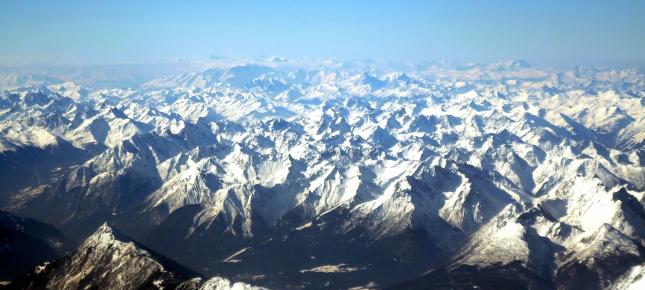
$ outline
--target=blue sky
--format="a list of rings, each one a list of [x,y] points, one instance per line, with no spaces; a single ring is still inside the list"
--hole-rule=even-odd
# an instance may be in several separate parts
[[[600,1],[593,0],[473,1],[333,1],[68,1],[7,1],[0,1],[0,65],[28,63],[61,64],[102,64],[151,62],[178,58],[207,59],[211,54],[225,57],[272,56],[353,59],[372,58],[400,61],[430,60],[473,61],[484,62],[510,58],[525,59],[534,64],[556,65],[595,64],[645,65],[645,1],[614,0]]]

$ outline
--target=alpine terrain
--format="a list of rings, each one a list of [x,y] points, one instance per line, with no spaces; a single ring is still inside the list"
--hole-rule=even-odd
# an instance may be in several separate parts
[[[92,74],[51,76],[35,73],[0,74],[0,277],[9,289],[391,289],[645,289],[645,76],[639,70],[586,67],[571,69],[540,69],[521,61],[458,65],[447,63],[393,64],[381,62],[273,58],[213,61],[196,71],[120,84],[88,81]]]

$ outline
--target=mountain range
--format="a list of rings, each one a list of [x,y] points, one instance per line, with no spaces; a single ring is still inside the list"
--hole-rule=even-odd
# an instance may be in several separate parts
[[[220,64],[203,70],[148,80],[130,88],[93,87],[55,78],[12,84],[0,93],[0,218],[2,261],[25,261],[21,267],[1,266],[0,276],[15,289],[106,289],[151,288],[168,289],[325,288],[458,289],[637,289],[644,285],[645,223],[645,75],[632,69],[580,68],[564,70],[534,68],[522,61],[454,66],[439,64],[393,68],[380,63],[327,61],[318,63],[267,60]]]

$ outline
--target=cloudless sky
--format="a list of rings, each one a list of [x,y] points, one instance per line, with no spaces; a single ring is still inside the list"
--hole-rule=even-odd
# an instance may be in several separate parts
[[[55,64],[98,64],[150,62],[180,58],[208,59],[211,54],[223,57],[272,56],[353,59],[373,58],[400,61],[430,60],[473,61],[485,62],[501,59],[525,59],[534,64],[557,65],[594,64],[645,65],[645,0],[523,0],[435,1],[430,0],[364,1],[132,1],[52,1],[2,0],[0,4],[0,65],[32,63]]]

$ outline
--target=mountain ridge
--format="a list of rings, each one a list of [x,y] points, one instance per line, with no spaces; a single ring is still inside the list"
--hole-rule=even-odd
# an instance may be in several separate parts
[[[375,63],[337,63],[300,67],[288,62],[237,63],[161,79],[133,89],[87,89],[82,94],[56,86],[17,89],[0,92],[0,152],[7,170],[0,171],[0,180],[14,180],[35,170],[40,178],[24,178],[19,185],[0,188],[3,210],[53,224],[74,240],[83,242],[104,221],[153,250],[205,276],[223,275],[231,279],[272,288],[336,288],[396,286],[407,281],[436,282],[437,275],[424,276],[429,269],[455,279],[462,273],[474,281],[447,281],[441,287],[477,285],[496,273],[510,285],[575,288],[566,277],[580,275],[582,281],[599,281],[588,288],[611,288],[615,280],[631,281],[643,259],[639,247],[645,246],[644,165],[645,77],[633,70],[610,71],[597,68],[564,71],[534,68],[522,62],[504,62],[493,65],[471,65],[455,68],[437,63],[397,72]],[[603,255],[602,248],[580,241],[594,233],[606,233],[611,241],[624,236],[635,243],[618,243],[611,249],[616,255]],[[51,162],[33,169],[35,162],[23,148],[30,148]],[[624,267],[612,267],[617,259],[625,258]],[[584,257],[594,257],[599,261],[588,266]],[[15,167],[26,174],[10,174]]]

